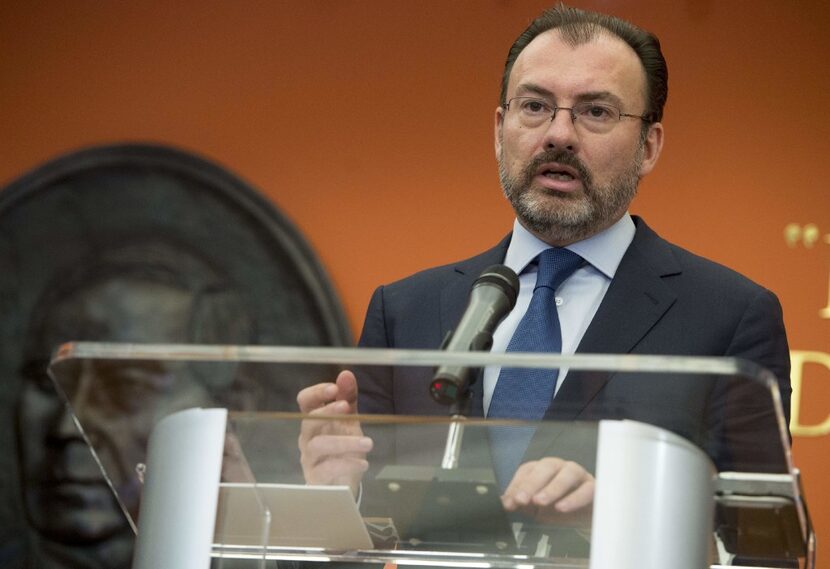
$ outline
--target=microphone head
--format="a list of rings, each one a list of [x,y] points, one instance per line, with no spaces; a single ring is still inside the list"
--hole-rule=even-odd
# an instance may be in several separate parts
[[[503,265],[494,265],[489,267],[477,278],[472,287],[470,303],[453,335],[445,343],[442,349],[453,351],[487,351],[491,347],[493,330],[504,317],[515,305],[519,289],[519,279],[514,271]],[[430,394],[435,401],[448,405],[467,397],[468,386],[471,381],[472,370],[465,366],[443,365],[438,368],[430,386]]]
[[[484,285],[490,285],[498,287],[505,295],[509,302],[509,310],[512,310],[515,305],[519,290],[519,279],[515,272],[507,266],[501,264],[497,264],[489,267],[483,271],[473,284],[473,288]]]

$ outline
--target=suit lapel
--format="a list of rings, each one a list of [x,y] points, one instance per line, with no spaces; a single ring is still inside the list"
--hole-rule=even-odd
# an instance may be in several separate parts
[[[679,274],[681,270],[668,243],[655,234],[641,219],[635,217],[636,233],[598,310],[577,349],[579,354],[625,354],[631,352],[676,300],[676,295],[664,281],[664,277]],[[440,337],[444,338],[460,320],[467,303],[472,284],[484,269],[491,265],[503,262],[510,239],[509,234],[495,247],[477,256],[460,263],[454,267],[456,278],[440,292]],[[571,372],[565,379],[544,419],[566,421],[577,418],[586,405],[591,402],[608,381],[608,373],[581,373]],[[471,416],[483,416],[482,383],[480,376],[472,387]]]
[[[635,218],[637,229],[634,240],[625,255],[597,312],[578,347],[577,354],[629,354],[666,312],[676,300],[676,296],[662,279],[667,276],[679,274],[681,270],[668,244],[647,227],[642,220]],[[573,373],[567,375],[546,416],[547,419],[564,420],[574,420],[585,407],[607,383],[610,376],[606,373]]]
[[[495,264],[503,263],[510,240],[509,234],[495,247],[477,256],[461,262],[454,267],[455,277],[452,282],[441,291],[440,300],[440,336],[443,340],[449,332],[457,325],[461,318],[468,302],[470,291],[474,282],[486,268]],[[483,417],[483,397],[481,372],[471,387],[471,399],[470,416]]]

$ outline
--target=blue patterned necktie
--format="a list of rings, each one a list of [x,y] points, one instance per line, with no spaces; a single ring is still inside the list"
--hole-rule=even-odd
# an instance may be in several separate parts
[[[524,316],[517,327],[507,347],[507,352],[528,352],[561,353],[562,345],[561,330],[555,300],[555,291],[584,261],[578,254],[563,248],[553,248],[543,251],[538,257],[538,273],[532,299]],[[502,368],[489,406],[488,417],[534,420],[542,419],[552,400],[557,380],[558,369]],[[533,433],[533,429],[510,427],[494,427],[490,430],[496,473],[503,490],[518,466]]]

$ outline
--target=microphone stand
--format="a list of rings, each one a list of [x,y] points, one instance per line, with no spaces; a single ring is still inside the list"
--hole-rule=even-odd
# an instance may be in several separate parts
[[[470,386],[481,371],[476,368],[464,368],[463,373],[463,380],[462,385],[455,400],[451,405],[449,414],[452,420],[449,427],[441,468],[445,470],[452,470],[458,467],[464,431],[464,422],[469,414],[470,406]],[[468,351],[488,351],[492,345],[492,334],[480,333],[474,337]],[[474,378],[471,383],[470,377]]]
[[[464,431],[464,422],[469,413],[470,399],[470,390],[466,387],[463,392],[450,407],[450,416],[452,420],[449,427],[445,449],[441,464],[441,468],[445,470],[452,470],[458,467]]]

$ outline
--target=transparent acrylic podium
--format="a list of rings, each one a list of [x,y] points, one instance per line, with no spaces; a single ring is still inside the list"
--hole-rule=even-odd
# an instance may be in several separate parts
[[[813,567],[815,541],[794,465],[777,383],[768,371],[735,359],[588,355],[579,356],[466,354],[426,351],[270,347],[75,343],[61,346],[50,365],[50,374],[102,475],[137,534],[135,569],[273,567],[292,561],[461,567],[630,569],[762,566],[771,567]],[[490,366],[531,367],[568,371],[546,418],[537,422],[482,419],[482,370]],[[307,386],[333,381],[343,369],[354,373],[361,392],[361,415],[341,415],[331,406],[306,416],[297,412],[297,393]],[[471,370],[474,380],[465,417],[449,417],[450,408],[433,401],[428,390],[436,368],[445,364]],[[501,496],[516,475],[535,487],[567,488],[582,506],[568,514],[539,502],[505,509]]]

